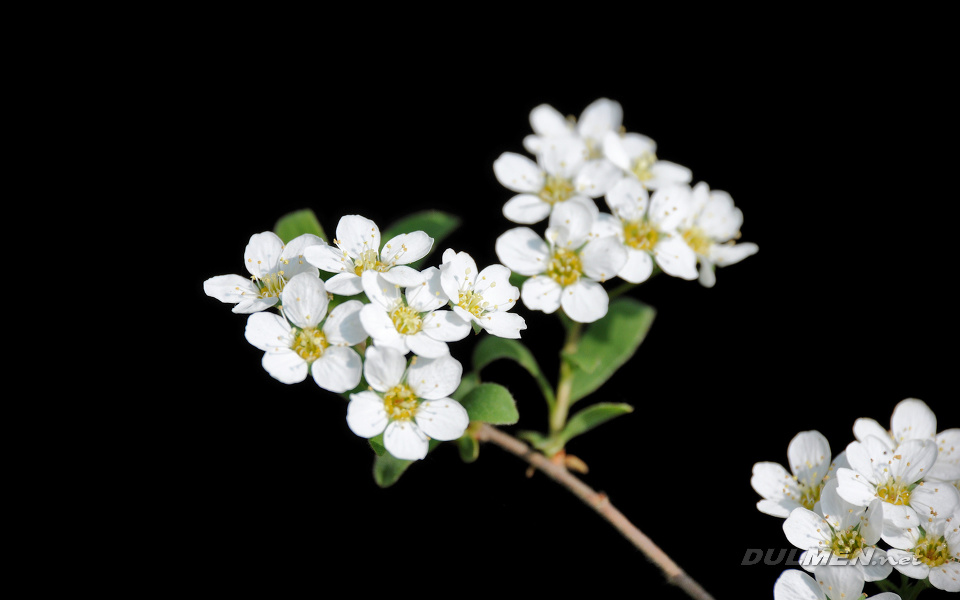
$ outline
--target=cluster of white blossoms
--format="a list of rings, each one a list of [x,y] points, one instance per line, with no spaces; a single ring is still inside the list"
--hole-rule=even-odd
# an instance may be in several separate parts
[[[528,308],[551,313],[561,308],[573,321],[592,322],[607,314],[608,296],[601,283],[617,277],[634,284],[643,282],[653,274],[655,265],[666,274],[688,280],[698,279],[706,288],[715,285],[715,267],[733,264],[758,251],[755,243],[736,243],[744,217],[728,193],[711,189],[702,181],[691,188],[692,174],[688,168],[656,158],[656,144],[648,136],[622,131],[622,108],[618,102],[603,98],[591,103],[578,119],[566,118],[549,104],[533,108],[529,118],[534,133],[522,142],[535,159],[507,151],[494,162],[494,172],[500,184],[517,193],[503,205],[503,214],[516,224],[532,225],[549,220],[543,237],[528,226],[511,229],[498,238],[495,251],[503,264],[519,274],[530,277],[522,286],[521,299]],[[610,213],[601,213],[595,200],[602,196]]]
[[[934,588],[954,592],[960,591],[960,427],[937,432],[937,417],[923,401],[910,398],[896,404],[888,430],[873,419],[859,418],[853,425],[854,438],[840,455],[832,458],[829,442],[817,431],[800,432],[788,445],[789,471],[775,462],[755,463],[750,484],[763,499],[756,505],[761,512],[784,519],[783,529],[788,541],[805,551],[801,556],[801,567],[814,573],[816,582],[796,571],[785,573],[776,584],[775,598],[859,598],[864,583],[886,579],[894,569],[912,579],[927,580]],[[826,580],[847,595],[832,594],[823,587]],[[890,548],[878,548],[881,540]],[[808,560],[814,553],[820,559]]]
[[[458,439],[470,424],[465,409],[449,396],[461,385],[462,365],[450,355],[448,344],[466,338],[474,326],[498,337],[519,338],[526,325],[522,317],[510,311],[520,298],[520,290],[509,282],[511,271],[502,265],[492,265],[480,270],[470,255],[447,248],[440,266],[417,270],[408,265],[425,257],[432,250],[434,239],[422,231],[401,234],[381,244],[380,230],[374,222],[356,214],[340,218],[333,246],[315,235],[303,234],[286,244],[272,231],[252,235],[243,255],[249,277],[225,274],[204,281],[204,293],[223,302],[234,304],[233,313],[249,314],[244,337],[264,353],[262,365],[271,376],[286,384],[300,383],[310,375],[318,386],[339,395],[357,389],[365,377],[368,390],[351,393],[346,420],[353,433],[368,438],[383,434],[383,447],[397,458],[415,460],[426,456],[430,437],[442,441]],[[320,272],[334,273],[324,282]]]

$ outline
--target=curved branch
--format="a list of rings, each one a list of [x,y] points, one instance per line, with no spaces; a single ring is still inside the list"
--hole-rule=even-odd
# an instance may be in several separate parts
[[[648,558],[661,569],[668,583],[681,589],[696,600],[714,600],[712,596],[707,592],[681,568],[648,537],[628,520],[616,507],[612,505],[606,495],[597,492],[569,472],[565,467],[553,463],[544,455],[534,450],[523,442],[496,428],[484,423],[474,435],[479,441],[492,443],[524,460],[567,489],[604,518]]]

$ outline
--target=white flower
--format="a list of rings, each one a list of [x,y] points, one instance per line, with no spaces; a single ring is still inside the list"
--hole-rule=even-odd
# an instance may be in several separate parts
[[[469,254],[448,249],[443,253],[440,280],[442,289],[451,301],[453,311],[467,322],[472,321],[480,326],[490,334],[506,338],[520,338],[520,331],[526,329],[525,320],[519,315],[509,312],[520,297],[520,290],[509,282],[511,271],[504,266],[497,264],[488,266],[478,273],[475,261]]]
[[[302,234],[285,245],[277,235],[269,231],[252,235],[244,251],[244,264],[250,274],[249,278],[238,275],[226,275],[213,277],[205,281],[203,287],[206,294],[223,302],[237,304],[231,312],[246,314],[262,311],[276,305],[287,281],[304,272],[319,276],[318,270],[304,260],[304,254],[308,248],[324,245],[323,239],[311,234]]]
[[[682,186],[670,186],[657,190],[650,199],[647,190],[635,179],[623,179],[611,188],[604,198],[612,213],[610,217],[601,215],[600,222],[603,226],[596,231],[601,234],[615,234],[626,249],[628,258],[625,265],[619,272],[619,277],[631,283],[640,283],[647,280],[653,272],[654,262],[667,274],[689,280],[697,279],[697,258],[694,251],[677,232],[677,227],[686,218],[689,207],[689,188]]]
[[[426,456],[430,437],[442,441],[454,440],[462,436],[469,423],[467,412],[459,403],[449,397],[457,388],[461,382],[462,366],[457,360],[449,356],[433,359],[413,356],[408,369],[406,359],[399,351],[372,345],[366,352],[364,371],[370,390],[352,394],[347,411],[347,425],[356,434],[367,439],[383,432],[384,448],[397,458],[411,460],[421,459]]]
[[[736,208],[730,194],[717,190],[711,191],[706,183],[700,182],[693,189],[690,197],[691,207],[679,227],[682,237],[695,252],[700,263],[699,276],[700,283],[705,287],[712,287],[715,283],[714,266],[722,267],[738,262],[758,251],[757,245],[752,243],[734,244],[733,240],[739,237],[743,219],[742,211]]]
[[[831,463],[831,451],[828,440],[819,431],[805,431],[797,434],[789,443],[787,452],[789,472],[780,464],[772,462],[758,462],[753,466],[751,482],[752,488],[764,498],[756,504],[759,511],[769,515],[784,518],[788,517],[794,509],[801,507],[820,512],[818,504],[824,486],[838,466],[848,466],[842,453]]]
[[[861,600],[863,592],[864,582],[854,569],[841,566],[824,568],[822,576],[818,573],[817,580],[798,570],[788,570],[783,572],[776,582],[774,588],[774,600]],[[866,600],[902,600],[898,594],[890,592],[883,593],[866,598]]]
[[[899,527],[884,526],[883,539],[894,548],[887,552],[893,562],[894,568],[909,577],[921,580],[929,578],[930,583],[936,588],[946,591],[955,592],[960,591],[960,513],[954,512],[950,516],[927,519],[921,526]]]
[[[883,503],[877,498],[866,508],[855,506],[844,500],[837,494],[837,480],[829,480],[822,490],[820,502],[823,515],[802,507],[794,509],[783,523],[783,530],[789,542],[806,551],[801,556],[801,563],[806,570],[814,572],[820,581],[822,571],[831,569],[828,565],[807,566],[806,556],[810,553],[829,553],[832,565],[835,558],[851,561],[844,568],[857,571],[866,582],[884,579],[892,572],[892,566],[885,561],[885,551],[875,548],[881,537],[883,522]]]
[[[846,446],[846,457],[851,468],[838,468],[839,495],[854,505],[865,506],[877,498],[884,502],[884,520],[895,526],[911,526],[921,522],[926,515],[952,513],[960,503],[960,493],[951,484],[921,481],[937,459],[937,445],[931,440],[909,439],[891,449],[884,440],[869,434],[863,442],[855,441]]]
[[[600,282],[616,276],[627,260],[626,251],[615,237],[590,237],[596,210],[595,205],[592,212],[585,204],[567,202],[557,207],[551,215],[545,241],[532,230],[525,227],[514,228],[499,236],[494,247],[501,262],[514,272],[531,277],[522,284],[521,298],[528,309],[552,313],[562,306],[566,314],[575,321],[587,323],[600,319],[607,313],[609,297]]]
[[[909,439],[932,440],[936,442],[938,449],[937,461],[924,475],[924,479],[957,482],[960,478],[960,428],[953,428],[937,433],[937,417],[926,403],[918,399],[908,398],[898,403],[894,409],[890,422],[891,430],[885,430],[877,421],[867,418],[860,418],[854,423],[853,432],[857,440],[862,442],[870,435],[875,436],[892,449],[899,443]]]
[[[672,162],[660,160],[656,157],[656,143],[649,137],[634,133],[619,134],[615,132],[609,132],[604,136],[603,147],[605,156],[614,164],[624,171],[627,175],[639,181],[647,188],[653,190],[669,185],[688,184],[692,181],[692,172],[687,168]]]
[[[267,372],[276,379],[287,384],[297,383],[304,380],[309,372],[321,388],[337,393],[345,392],[357,386],[360,382],[362,362],[358,353],[350,347],[364,341],[367,336],[359,320],[359,312],[363,305],[358,301],[349,301],[335,307],[327,317],[328,298],[324,285],[317,275],[302,273],[291,279],[282,292],[282,316],[272,313],[254,313],[248,319],[244,336],[251,344],[265,352],[262,363]]]
[[[380,251],[381,236],[379,228],[373,221],[358,215],[345,215],[338,221],[336,247],[325,245],[311,248],[304,254],[309,263],[325,271],[337,273],[326,282],[327,289],[333,293],[347,296],[359,294],[362,290],[361,273],[369,271],[380,273],[388,282],[403,286],[417,285],[424,281],[422,274],[407,265],[424,257],[430,252],[434,240],[423,231],[401,234],[387,241]]]
[[[369,271],[363,273],[362,280],[363,289],[371,302],[362,308],[360,318],[367,332],[379,346],[388,346],[405,354],[410,351],[423,357],[434,358],[450,354],[447,343],[464,339],[470,333],[471,325],[451,310],[437,310],[449,302],[442,289],[440,271],[435,266],[422,271],[425,278],[420,284],[407,287],[404,295],[399,284],[390,283],[380,273]]]

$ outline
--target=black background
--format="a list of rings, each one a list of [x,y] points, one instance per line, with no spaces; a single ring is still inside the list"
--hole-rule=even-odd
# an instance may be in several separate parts
[[[799,431],[817,429],[827,436],[836,454],[852,439],[851,425],[861,415],[886,423],[897,400],[921,397],[939,414],[941,430],[957,424],[954,295],[949,290],[957,272],[956,121],[942,66],[880,44],[850,49],[766,38],[738,52],[711,38],[692,60],[666,61],[667,49],[638,46],[625,53],[577,45],[564,53],[509,46],[494,54],[490,39],[466,54],[452,39],[362,41],[374,50],[368,59],[330,42],[259,44],[254,37],[232,36],[230,43],[201,44],[158,64],[158,137],[178,148],[160,159],[159,210],[179,216],[168,232],[192,247],[176,284],[179,323],[163,379],[182,383],[182,392],[151,410],[165,432],[153,455],[156,540],[171,544],[162,562],[172,577],[189,575],[204,591],[348,589],[374,591],[393,584],[427,596],[515,590],[548,595],[580,589],[650,598],[682,598],[632,546],[588,508],[541,474],[526,478],[524,463],[494,447],[482,447],[478,462],[464,466],[452,445],[443,445],[387,490],[371,479],[372,451],[345,426],[346,402],[307,381],[290,387],[275,381],[260,366],[261,353],[243,339],[245,317],[202,293],[204,279],[243,271],[242,254],[248,239],[290,210],[312,207],[330,235],[343,214],[362,214],[382,226],[419,209],[436,208],[461,216],[465,224],[441,246],[470,252],[481,266],[496,261],[493,240],[510,226],[500,210],[511,194],[495,180],[491,163],[504,151],[521,152],[530,109],[544,101],[574,116],[598,96],[621,102],[626,128],[657,140],[659,157],[691,167],[695,180],[729,192],[744,213],[743,240],[759,244],[759,254],[719,271],[715,289],[661,276],[632,292],[659,311],[653,327],[634,359],[589,400],[631,402],[637,410],[568,445],[592,469],[585,477],[717,598],[769,598],[783,566],[740,566],[747,548],[788,548],[779,519],[758,513],[749,480],[754,462],[785,462],[788,442]],[[508,385],[518,400],[521,429],[544,429],[547,412],[525,372],[503,361],[488,368],[488,379]],[[529,326],[522,336],[554,378],[562,332],[555,318],[520,308]],[[451,346],[454,355],[467,365],[474,338]]]

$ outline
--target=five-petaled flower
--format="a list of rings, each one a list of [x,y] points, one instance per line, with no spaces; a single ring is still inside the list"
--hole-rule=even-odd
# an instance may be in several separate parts
[[[520,338],[520,331],[526,329],[526,323],[522,316],[509,312],[520,298],[520,290],[509,282],[511,272],[507,267],[497,264],[491,265],[478,272],[477,266],[473,258],[465,252],[456,252],[452,249],[448,249],[443,253],[440,280],[441,286],[451,303],[453,311],[467,322],[472,321],[492,335],[507,338]]]

